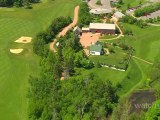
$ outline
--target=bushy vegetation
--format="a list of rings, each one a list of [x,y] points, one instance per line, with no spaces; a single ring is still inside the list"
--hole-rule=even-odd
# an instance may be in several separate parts
[[[159,16],[155,18],[150,18],[146,20],[146,22],[151,23],[155,23],[160,21],[160,16]]]
[[[157,100],[147,112],[145,116],[145,120],[158,120],[160,117],[160,100]]]
[[[91,14],[89,13],[89,9],[87,4],[85,3],[81,3],[80,6],[79,15],[79,19],[78,23],[80,27],[82,27],[86,25],[89,25],[92,20]]]
[[[96,4],[98,5],[102,5],[101,0],[97,0]]]
[[[59,112],[59,118],[61,119],[68,120],[73,119],[77,120],[86,119],[86,120],[93,119],[91,120],[98,119],[104,119],[112,112],[114,104],[117,102],[117,95],[115,94],[116,90],[109,81],[107,81],[105,82],[99,79],[96,78],[95,79],[93,74],[89,74],[83,78],[69,80],[62,83],[62,88],[58,91],[60,95],[61,93],[60,100],[61,101],[57,101],[58,106],[60,107]]]
[[[34,53],[38,54],[38,55],[42,56],[46,54],[44,51],[45,51],[45,45],[52,41],[61,30],[66,26],[72,22],[71,18],[69,17],[58,17],[60,18],[56,18],[51,24],[46,31],[42,32],[37,34],[33,42],[33,49]]]
[[[137,17],[144,16],[142,15],[148,14],[154,12],[158,10],[160,10],[160,3],[155,3],[157,4],[150,5],[139,9],[135,10],[134,15]]]
[[[134,24],[140,27],[141,28],[143,28],[148,25],[144,22],[146,21],[141,20],[137,20],[137,19],[132,17],[132,16],[127,15],[123,17],[122,17],[121,21],[124,23]]]

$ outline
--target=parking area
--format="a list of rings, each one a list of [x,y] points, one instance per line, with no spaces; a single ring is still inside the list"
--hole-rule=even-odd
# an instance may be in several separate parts
[[[80,38],[80,42],[84,48],[85,48],[89,47],[92,43],[96,43],[99,39],[100,37],[100,33],[93,33],[95,34],[88,32],[90,33],[82,33],[81,37]]]
[[[155,18],[159,16],[160,16],[160,10],[157,11],[152,13],[151,13],[145,16],[142,16],[141,18],[142,20],[146,20],[150,18]]]

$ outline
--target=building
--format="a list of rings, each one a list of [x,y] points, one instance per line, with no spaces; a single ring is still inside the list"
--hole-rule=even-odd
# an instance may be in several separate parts
[[[93,33],[109,34],[115,34],[115,28],[116,30],[115,24],[111,24],[101,23],[90,23],[89,27],[87,28],[82,28],[82,33],[92,32]]]
[[[81,36],[82,30],[77,26],[76,26],[73,31],[75,35],[79,36],[80,34]]]
[[[90,32],[90,29],[85,27],[82,27],[82,33],[85,33]]]
[[[101,23],[90,23],[89,30],[90,28],[90,32],[95,33],[108,34],[115,34],[115,28],[116,30],[115,24],[111,24]]]
[[[89,50],[90,55],[102,55],[103,53],[103,49],[102,45],[98,44],[94,44],[90,46],[90,52]]]
[[[123,18],[121,17],[126,16],[124,14],[118,11],[116,12],[115,12],[113,16],[117,18],[118,19]]]
[[[98,9],[91,9],[89,12],[92,14],[98,15],[103,14],[108,14],[112,12],[112,10],[110,9],[96,8]]]

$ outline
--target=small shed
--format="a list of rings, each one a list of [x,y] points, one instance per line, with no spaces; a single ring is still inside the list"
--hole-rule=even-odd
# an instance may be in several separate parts
[[[77,26],[76,26],[73,31],[76,36],[77,34],[77,36],[81,35],[82,31],[81,28],[80,28]]]
[[[94,44],[90,46],[90,55],[102,55],[103,53],[103,49],[102,45],[98,44]]]

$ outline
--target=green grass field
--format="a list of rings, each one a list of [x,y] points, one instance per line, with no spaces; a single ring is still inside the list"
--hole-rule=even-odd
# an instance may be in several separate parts
[[[27,94],[28,78],[30,74],[34,75],[38,74],[39,68],[39,58],[32,53],[32,43],[26,44],[22,44],[14,43],[13,41],[22,36],[29,36],[34,37],[38,32],[46,29],[49,25],[53,19],[59,16],[69,16],[67,15],[73,16],[73,12],[74,8],[81,0],[55,0],[51,2],[44,1],[44,3],[40,3],[33,5],[33,9],[28,10],[21,8],[0,8],[0,99],[0,120],[27,120],[27,100],[26,96]],[[18,55],[11,54],[9,51],[10,48],[24,48],[24,52]]]
[[[115,52],[108,55],[94,56],[90,56],[90,59],[95,63],[100,62],[98,63],[102,63],[108,65],[117,66],[121,68],[125,68],[125,66],[127,65],[123,64],[124,58],[128,57],[127,56],[126,51],[125,51],[118,47],[112,47],[114,51]]]

